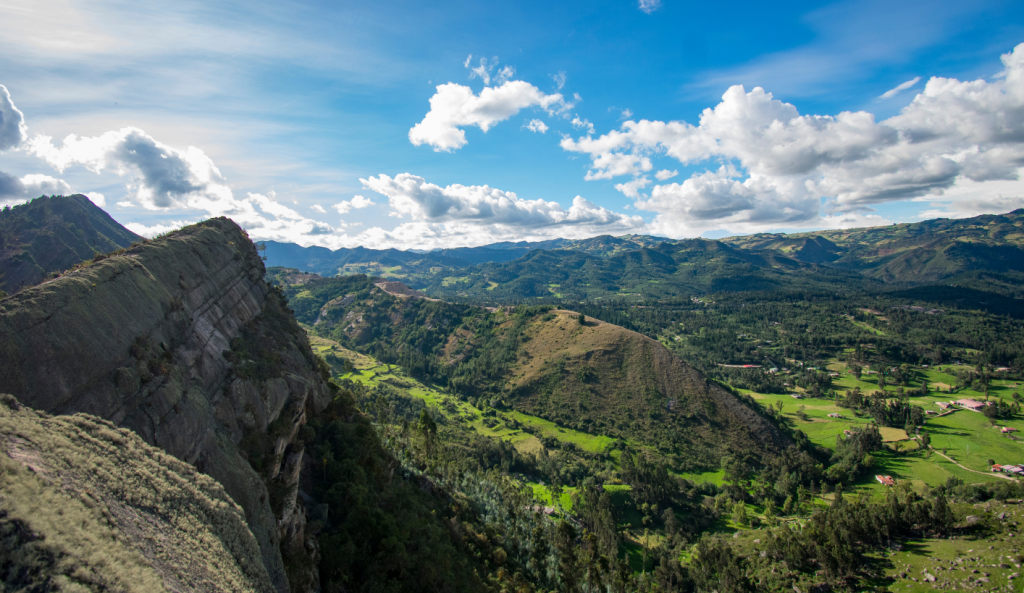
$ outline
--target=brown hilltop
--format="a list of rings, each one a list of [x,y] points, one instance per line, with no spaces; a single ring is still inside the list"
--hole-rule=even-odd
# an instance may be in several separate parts
[[[511,370],[507,388],[515,405],[529,412],[576,425],[589,432],[627,431],[655,431],[676,425],[689,427],[701,441],[746,449],[779,448],[789,443],[789,438],[732,394],[711,381],[655,340],[633,331],[591,318],[580,325],[577,312],[558,310],[535,319],[528,328],[518,363]]]

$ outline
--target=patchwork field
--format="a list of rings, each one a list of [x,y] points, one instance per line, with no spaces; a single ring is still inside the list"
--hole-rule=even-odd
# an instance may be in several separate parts
[[[967,482],[993,482],[1003,479],[990,472],[989,459],[1001,464],[1024,464],[1024,441],[1014,440],[999,431],[999,427],[1008,426],[1024,431],[1024,419],[999,420],[994,426],[982,413],[961,409],[945,414],[936,404],[968,398],[984,401],[986,394],[969,389],[962,389],[953,394],[939,392],[958,382],[952,373],[969,368],[943,365],[938,369],[916,369],[921,377],[907,388],[907,393],[915,393],[923,380],[931,390],[928,395],[909,395],[910,402],[928,411],[924,428],[930,435],[932,452],[920,451],[915,435],[907,435],[903,429],[884,427],[879,428],[889,449],[874,456],[875,462],[873,473],[889,475],[898,480],[911,480],[918,489],[940,485],[952,476]],[[782,407],[782,414],[791,425],[807,434],[810,440],[820,445],[834,449],[837,439],[844,431],[874,423],[869,415],[839,406],[831,399],[810,397],[797,388],[803,399],[796,399],[790,395],[764,394],[744,390],[763,406]],[[859,380],[847,373],[845,363],[832,363],[828,369],[841,374],[833,380],[833,387],[838,393],[858,388],[866,395],[879,390],[877,375],[864,375]],[[1017,381],[994,380],[989,388],[988,399],[1013,401],[1013,394],[1023,390]],[[885,487],[877,483],[872,476],[865,476],[857,488],[878,495],[884,493]],[[886,386],[887,395],[896,396],[896,387]],[[841,418],[829,417],[828,414],[839,414]]]

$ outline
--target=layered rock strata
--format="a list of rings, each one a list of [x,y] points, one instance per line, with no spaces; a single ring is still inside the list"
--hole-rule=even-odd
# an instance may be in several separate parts
[[[9,392],[26,405],[54,414],[88,413],[133,431],[149,442],[216,479],[243,511],[275,590],[289,590],[281,548],[297,550],[316,557],[315,541],[304,541],[304,514],[297,500],[298,470],[302,465],[302,447],[298,434],[308,415],[324,409],[331,395],[302,331],[264,280],[264,264],[245,232],[227,218],[209,220],[141,245],[0,301],[0,392]],[[252,361],[245,344],[272,344],[273,354]]]

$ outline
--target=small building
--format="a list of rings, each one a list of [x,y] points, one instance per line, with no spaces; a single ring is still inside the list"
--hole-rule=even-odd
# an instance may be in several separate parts
[[[961,399],[954,402],[958,405],[965,409],[970,409],[968,410],[979,412],[983,409],[986,404],[972,399]]]
[[[804,396],[801,394],[797,393],[793,393],[789,395],[795,399],[804,399]]]
[[[1018,432],[1018,429],[1017,429],[1013,427],[1001,427],[1001,432],[1005,434],[1006,433]]]
[[[1001,471],[1003,466],[1000,464],[993,464],[991,467],[991,471],[994,472],[999,472]]]
[[[999,367],[993,370],[995,370],[995,372],[1007,372],[1011,371],[1011,368],[1007,367]]]
[[[950,403],[940,402],[936,402],[936,405],[942,410],[946,410],[950,407]]]
[[[924,413],[927,415],[932,415],[937,414],[937,412],[930,410],[926,410]]]
[[[837,413],[831,413],[826,415],[829,417],[834,418],[843,418],[843,416],[841,414]]]
[[[1003,465],[1000,470],[1004,473],[1012,475],[1019,475],[1024,474],[1024,469],[1019,466],[1007,465]]]
[[[843,432],[844,436],[850,436],[853,434],[852,431],[848,430],[844,430]]]
[[[894,486],[895,482],[893,478],[889,476],[876,475],[875,477],[877,481],[881,484],[885,486]]]

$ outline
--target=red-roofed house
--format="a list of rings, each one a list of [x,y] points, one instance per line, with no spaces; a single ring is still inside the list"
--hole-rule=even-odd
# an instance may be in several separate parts
[[[1013,427],[1002,427],[1001,430],[1002,433],[1006,433],[1017,432],[1019,430]]]
[[[883,485],[888,486],[895,486],[895,481],[889,476],[876,475],[875,477],[877,481]]]

